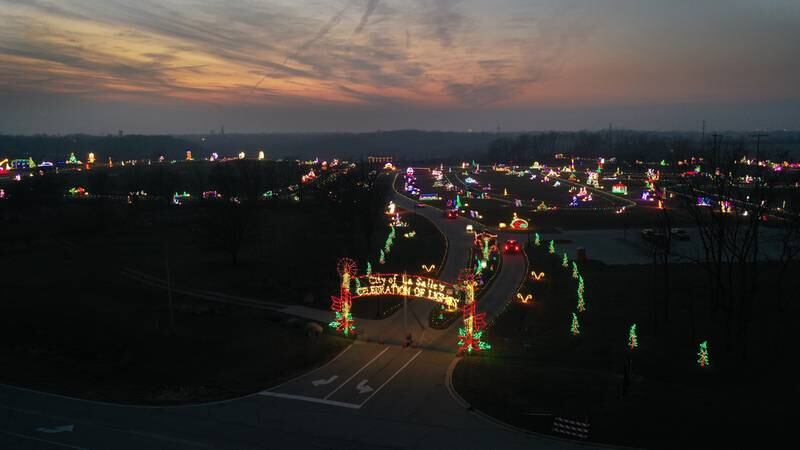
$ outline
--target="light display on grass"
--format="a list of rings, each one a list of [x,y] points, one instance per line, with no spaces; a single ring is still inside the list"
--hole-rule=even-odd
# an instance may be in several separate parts
[[[184,200],[188,200],[191,196],[190,194],[184,191],[185,192],[179,193],[180,192],[175,192],[172,199],[172,204],[177,205],[182,205]]]
[[[70,155],[66,162],[66,164],[72,165],[77,164],[82,164],[82,162],[76,158],[75,154],[74,153],[70,153]]]
[[[193,159],[192,151],[190,150],[186,150],[185,155],[185,160],[188,161],[192,161]]]
[[[562,258],[562,267],[567,268],[569,268],[569,262],[568,257],[566,252],[564,252]]]
[[[578,266],[576,262],[574,260],[572,263],[572,278],[574,279],[578,279],[580,275],[578,270]]]
[[[95,164],[96,158],[94,153],[93,152],[89,152],[88,155],[87,160],[88,164]]]
[[[384,247],[384,248],[382,252],[383,253],[385,258],[385,254],[389,254],[391,250],[391,248],[393,244],[396,233],[394,225],[391,225],[391,230],[385,242]]]
[[[536,246],[540,246],[541,244],[541,239],[539,233],[535,233],[534,240],[534,245]]]
[[[262,150],[261,149],[258,153],[258,160],[264,160],[265,158],[265,152]]]
[[[619,182],[621,183],[615,183],[612,187],[612,193],[622,195],[627,195],[628,191],[627,185],[624,185],[626,184]]]
[[[570,330],[573,336],[576,336],[580,334],[580,326],[578,318],[576,313],[572,312],[572,320],[570,328]]]
[[[545,276],[545,272],[541,272],[537,273],[536,271],[531,271],[531,273],[530,274],[533,281],[541,281],[543,280]]]
[[[701,368],[706,368],[710,366],[710,357],[708,347],[708,341],[704,341],[699,344],[699,349],[697,354],[698,358],[697,362]]]
[[[584,294],[581,290],[578,290],[577,293],[578,300],[577,304],[577,308],[578,312],[585,312],[586,308]]]
[[[523,230],[528,229],[529,225],[528,221],[518,217],[516,213],[513,213],[512,221],[510,223],[510,228],[516,230]]]
[[[554,254],[556,253],[555,249],[554,240],[550,240],[548,249],[548,253],[550,254]]]
[[[355,334],[355,326],[351,312],[352,300],[350,289],[351,278],[356,275],[357,267],[354,260],[347,258],[341,258],[337,265],[337,271],[341,277],[340,290],[339,296],[332,296],[332,309],[335,313],[335,320],[328,325],[347,336],[351,334]]]
[[[474,278],[469,269],[465,269],[459,277],[459,281],[464,291],[464,295],[463,318],[464,326],[459,329],[459,353],[465,352],[469,354],[475,351],[480,351],[492,348],[489,344],[481,340],[486,323],[485,320],[485,313],[476,314],[475,292],[474,291],[476,283]]]
[[[638,347],[637,324],[632,324],[629,330],[628,341],[628,347],[632,350],[633,350]]]
[[[85,197],[89,195],[89,194],[83,187],[77,186],[79,187],[74,187],[69,189],[68,192],[70,196],[77,197]]]
[[[372,273],[372,267],[370,262],[367,262],[366,265],[366,275],[371,275]]]
[[[532,301],[534,297],[530,294],[528,294],[524,296],[520,293],[517,293],[516,296],[519,301],[524,304],[526,304]]]

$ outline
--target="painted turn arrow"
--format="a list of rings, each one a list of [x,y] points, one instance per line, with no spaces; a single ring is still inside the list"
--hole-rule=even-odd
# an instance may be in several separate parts
[[[317,386],[330,384],[331,383],[338,379],[338,375],[334,375],[327,379],[320,379],[312,381],[313,386],[317,387]]]
[[[50,428],[45,427],[37,428],[36,431],[44,433],[56,433],[69,432],[73,432],[74,428],[74,425],[66,425],[62,426],[58,426]]]
[[[373,388],[367,385],[368,380],[366,379],[361,380],[356,387],[356,388],[359,392],[361,394],[367,393],[373,391]]]

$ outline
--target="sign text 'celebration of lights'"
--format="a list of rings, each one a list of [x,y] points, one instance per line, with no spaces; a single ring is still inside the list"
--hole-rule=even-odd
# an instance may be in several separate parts
[[[416,275],[398,274],[374,274],[367,276],[358,277],[362,287],[356,289],[353,298],[376,296],[409,296],[433,301],[445,305],[450,311],[456,311],[458,302],[453,286],[435,279]]]

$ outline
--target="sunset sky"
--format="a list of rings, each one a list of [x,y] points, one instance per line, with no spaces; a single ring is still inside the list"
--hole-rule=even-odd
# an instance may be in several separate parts
[[[0,133],[76,132],[201,133],[225,125],[227,131],[364,131],[405,128],[464,130],[525,130],[603,128],[613,121],[615,126],[642,129],[695,129],[704,118],[712,129],[800,128],[800,0],[584,0],[227,0],[0,0]]]

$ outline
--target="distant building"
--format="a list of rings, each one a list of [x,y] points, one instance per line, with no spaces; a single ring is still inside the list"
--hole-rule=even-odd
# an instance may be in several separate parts
[[[393,157],[391,156],[368,156],[367,158],[367,162],[372,165],[373,164],[381,164],[392,163],[393,161]]]

